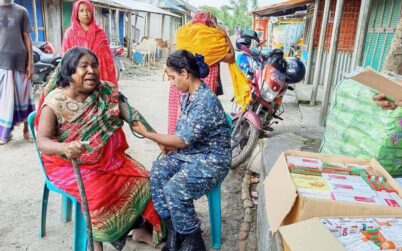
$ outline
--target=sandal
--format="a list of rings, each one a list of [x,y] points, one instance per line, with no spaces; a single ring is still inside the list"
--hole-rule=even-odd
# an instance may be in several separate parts
[[[13,136],[12,133],[10,133],[7,140],[0,140],[0,145],[4,145],[10,142]]]

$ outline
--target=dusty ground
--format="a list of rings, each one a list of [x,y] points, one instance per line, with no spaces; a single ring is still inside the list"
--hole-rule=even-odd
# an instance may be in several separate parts
[[[72,223],[63,224],[60,220],[60,209],[61,201],[60,196],[50,192],[48,208],[47,233],[43,239],[37,238],[43,185],[43,174],[38,164],[33,145],[26,143],[22,140],[22,127],[15,128],[13,141],[4,146],[0,146],[0,171],[1,175],[0,184],[0,250],[71,250],[73,227]],[[130,68],[122,75],[121,89],[129,99],[132,105],[140,110],[157,131],[166,132],[167,110],[167,98],[168,82],[162,82],[161,64],[150,69],[138,68]],[[237,250],[237,236],[243,215],[241,207],[240,194],[243,171],[240,169],[229,173],[222,186],[222,250],[227,251]],[[128,153],[150,169],[152,161],[160,154],[158,148],[150,141],[138,139],[132,136],[129,131],[125,128],[130,147]],[[210,247],[208,202],[204,197],[196,202],[196,209],[202,221],[202,227],[207,246]],[[230,110],[230,100],[232,93],[227,68],[223,65],[223,81],[226,95],[221,98],[226,110]],[[124,250],[156,250],[147,246],[129,241]],[[111,245],[105,244],[106,250],[114,250]]]

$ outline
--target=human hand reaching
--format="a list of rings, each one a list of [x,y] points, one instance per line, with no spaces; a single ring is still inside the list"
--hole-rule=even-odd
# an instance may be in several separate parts
[[[402,102],[394,103],[390,101],[386,100],[386,98],[385,94],[382,93],[374,96],[373,95],[373,100],[376,101],[377,105],[381,107],[382,109],[387,110],[393,110],[397,108],[402,106]]]

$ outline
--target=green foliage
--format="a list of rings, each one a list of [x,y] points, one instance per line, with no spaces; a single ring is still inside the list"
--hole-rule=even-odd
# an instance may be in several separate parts
[[[249,12],[253,9],[257,8],[257,0],[231,0],[229,5],[224,5],[218,9],[214,7],[208,6],[203,6],[199,8],[210,12],[220,20],[223,24],[229,28],[230,34],[234,31],[236,26],[239,25],[243,28],[247,28],[251,27],[252,22],[252,18]]]

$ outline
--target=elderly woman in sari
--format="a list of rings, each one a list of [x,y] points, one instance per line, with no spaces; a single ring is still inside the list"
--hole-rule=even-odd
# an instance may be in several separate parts
[[[44,92],[45,100],[38,113],[38,145],[41,151],[46,172],[53,183],[64,191],[74,196],[80,201],[79,193],[70,159],[76,158],[80,167],[87,196],[96,250],[103,250],[102,242],[111,242],[114,247],[121,250],[125,244],[126,238],[130,230],[134,229],[133,239],[151,244],[157,245],[163,236],[162,229],[159,217],[154,209],[151,199],[149,178],[148,173],[144,167],[125,153],[128,146],[122,129],[123,123],[119,107],[119,93],[112,83],[99,81],[99,63],[95,54],[88,49],[77,47],[71,49],[65,54],[55,79],[50,81],[48,89]],[[84,146],[82,141],[89,141],[88,145]]]

